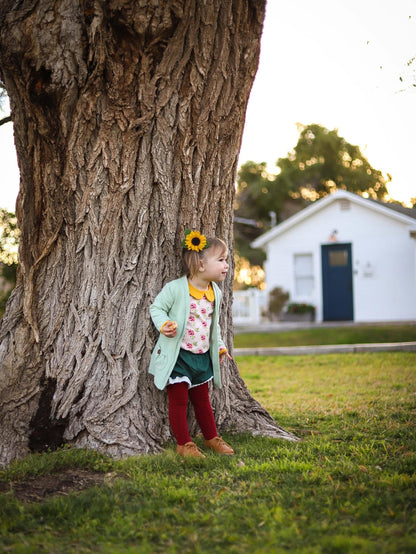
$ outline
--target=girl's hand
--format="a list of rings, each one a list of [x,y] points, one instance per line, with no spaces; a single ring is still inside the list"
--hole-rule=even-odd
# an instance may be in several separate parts
[[[227,351],[226,351],[221,354],[220,355],[220,365],[224,360],[225,358],[229,358],[227,359],[232,360],[232,358]]]
[[[168,321],[163,327],[161,331],[161,333],[165,336],[169,338],[174,338],[177,334],[177,322],[173,321]]]

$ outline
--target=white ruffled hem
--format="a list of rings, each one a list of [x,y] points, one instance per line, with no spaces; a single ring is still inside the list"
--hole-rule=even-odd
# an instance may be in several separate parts
[[[200,383],[193,385],[188,377],[184,376],[181,377],[169,378],[168,383],[168,385],[176,384],[178,383],[185,382],[187,383],[189,388],[194,388],[202,385],[212,380],[214,378],[212,377],[202,383]]]

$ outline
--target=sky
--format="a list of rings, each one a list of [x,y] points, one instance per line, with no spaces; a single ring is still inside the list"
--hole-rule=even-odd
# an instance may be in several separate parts
[[[240,165],[246,161],[267,162],[269,172],[274,173],[277,159],[285,156],[296,145],[299,133],[297,124],[319,124],[331,130],[338,129],[338,133],[350,143],[358,146],[374,168],[392,176],[392,181],[387,185],[391,198],[407,203],[416,195],[416,175],[414,171],[416,144],[416,61],[408,67],[408,63],[416,54],[416,0],[268,0],[262,40],[259,67],[249,100],[239,161]],[[0,126],[0,206],[14,212],[19,183],[19,175],[13,141],[12,123]],[[0,117],[7,115],[7,105],[4,110]]]
[[[392,176],[388,188],[391,198],[406,202],[416,195],[416,176],[414,170],[416,151],[416,86],[416,61],[408,67],[407,63],[416,53],[416,0],[268,0],[261,46],[260,64],[250,96],[242,145],[239,160],[240,165],[248,160],[268,162],[268,170],[273,173],[277,159],[285,156],[296,145],[299,135],[297,123],[306,125],[315,123],[330,129],[338,129],[338,133],[350,143],[358,146],[374,168]]]

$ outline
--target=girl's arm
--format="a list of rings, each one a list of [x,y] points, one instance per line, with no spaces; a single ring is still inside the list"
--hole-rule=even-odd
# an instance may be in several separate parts
[[[232,358],[229,354],[225,345],[222,339],[221,327],[220,327],[219,323],[219,319],[218,317],[217,326],[217,334],[219,342],[219,359],[221,364],[223,362],[225,358],[232,360]],[[222,294],[220,290],[219,289],[215,291],[216,301],[218,301],[220,307],[222,300]]]
[[[170,311],[174,301],[174,297],[171,289],[172,289],[169,282],[160,292],[156,297],[149,309],[152,320],[156,328],[166,336],[176,336],[176,327],[171,325],[177,323],[170,321]]]

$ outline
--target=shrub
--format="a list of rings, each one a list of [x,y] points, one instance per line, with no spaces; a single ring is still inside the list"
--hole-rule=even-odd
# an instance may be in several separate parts
[[[277,316],[282,312],[284,306],[289,298],[289,292],[283,291],[280,287],[276,287],[270,291],[269,295],[268,308],[268,315],[272,317]]]
[[[296,314],[301,314],[310,313],[314,315],[315,315],[316,308],[313,305],[304,303],[290,303],[287,307],[287,313]]]

